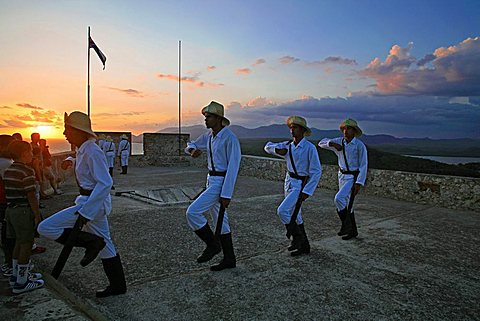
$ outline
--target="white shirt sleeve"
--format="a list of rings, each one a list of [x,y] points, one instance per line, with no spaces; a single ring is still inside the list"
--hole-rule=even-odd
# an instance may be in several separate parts
[[[239,142],[236,137],[233,136],[228,138],[226,142],[227,162],[228,162],[226,174],[223,184],[221,193],[220,197],[228,199],[231,199],[233,194],[235,183],[237,178],[241,160],[241,150]]]
[[[100,213],[99,209],[103,206],[105,200],[109,195],[113,182],[108,170],[106,159],[99,149],[93,149],[88,152],[91,152],[85,160],[93,178],[95,179],[95,186],[91,194],[78,212],[87,219],[92,220]]]
[[[359,163],[360,161],[359,168],[359,174],[357,178],[356,183],[357,183],[363,186],[365,185],[366,178],[367,174],[368,164],[368,158],[366,146],[362,143],[359,143]]]
[[[312,195],[317,187],[322,174],[322,170],[320,160],[316,149],[313,144],[311,149],[310,147],[308,152],[309,164],[309,170],[308,168],[309,178],[307,183],[303,189],[302,192],[310,196]]]
[[[276,153],[275,149],[288,149],[288,142],[272,143],[274,142],[267,142],[264,148],[265,152],[269,154],[283,158],[287,157],[285,156],[287,155],[281,155]]]
[[[342,139],[341,137],[339,138],[332,138],[334,139],[326,138],[322,139],[318,144],[319,147],[321,148],[330,150],[335,152],[335,153],[339,152],[334,148],[335,147],[329,146],[330,141],[341,145],[341,141]]]
[[[187,142],[187,146],[185,149],[185,153],[190,154],[189,150],[193,149],[194,151],[195,149],[206,150],[207,148],[207,144],[211,133],[207,132],[201,135],[195,140]]]

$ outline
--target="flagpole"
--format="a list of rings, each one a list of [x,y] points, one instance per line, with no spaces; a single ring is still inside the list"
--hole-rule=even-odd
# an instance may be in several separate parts
[[[87,73],[87,113],[90,118],[90,25],[88,28],[88,44],[87,46],[88,50],[88,54]]]
[[[179,40],[179,74],[178,78],[179,82],[178,87],[179,92],[178,93],[178,101],[179,117],[178,115],[179,136],[178,141],[179,139],[179,156],[181,156],[182,155],[181,150],[182,149],[181,142],[181,40]]]

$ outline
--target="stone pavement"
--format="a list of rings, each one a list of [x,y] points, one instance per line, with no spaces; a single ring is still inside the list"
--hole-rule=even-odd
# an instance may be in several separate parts
[[[211,273],[208,266],[220,260],[220,256],[205,264],[197,264],[195,258],[203,249],[201,242],[185,223],[185,203],[162,206],[123,196],[113,196],[114,209],[110,217],[112,235],[123,260],[128,286],[128,294],[102,299],[95,298],[94,290],[105,287],[107,282],[99,259],[84,269],[78,264],[83,254],[79,248],[74,250],[58,282],[47,278],[46,289],[11,297],[2,282],[0,314],[2,320],[30,320],[27,315],[38,302],[49,301],[50,310],[39,310],[46,314],[35,320],[80,320],[83,316],[95,320],[388,320],[480,320],[480,259],[478,247],[480,240],[480,213],[447,209],[363,195],[356,197],[356,213],[360,235],[355,241],[343,241],[335,235],[340,225],[333,208],[334,190],[319,189],[303,205],[307,231],[312,248],[311,255],[292,258],[286,250],[289,242],[285,237],[285,231],[276,214],[276,208],[282,199],[284,183],[240,176],[229,211],[237,257],[237,269]],[[167,188],[201,188],[205,182],[205,170],[189,167],[146,167],[129,169],[128,175],[115,174],[115,192]],[[70,181],[61,188],[67,192],[45,202],[44,215],[50,215],[72,203],[77,193],[74,182]],[[50,272],[62,247],[43,238],[37,242],[48,247],[47,252],[34,257],[34,262],[42,272]]]

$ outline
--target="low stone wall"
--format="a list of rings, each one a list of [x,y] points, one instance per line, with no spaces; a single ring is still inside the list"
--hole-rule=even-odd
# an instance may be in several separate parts
[[[66,159],[69,156],[75,157],[75,152],[71,151],[69,152],[64,152],[52,154],[52,169],[57,179],[60,184],[66,181],[68,178],[73,176],[73,168],[68,170],[62,170],[60,165],[62,161]]]
[[[422,204],[430,204],[442,207],[457,209],[466,209],[480,212],[480,179],[463,177],[424,174],[384,170],[370,169],[365,187],[362,193],[396,199],[410,201]],[[240,175],[251,176],[269,180],[284,180],[286,171],[285,160],[243,155],[241,164]],[[319,183],[319,187],[334,190],[338,189],[338,166],[322,164],[322,177]]]

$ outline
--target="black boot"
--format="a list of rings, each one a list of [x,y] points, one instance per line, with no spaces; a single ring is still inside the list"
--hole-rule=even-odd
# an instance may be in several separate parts
[[[347,231],[347,235],[342,237],[343,240],[349,240],[358,236],[358,233],[355,218],[353,210],[351,213],[347,215],[346,223],[347,222],[348,222],[347,226],[348,230]]]
[[[122,170],[120,174],[126,174],[126,171],[125,166],[121,166]]]
[[[235,268],[236,266],[236,258],[234,252],[231,233],[227,233],[229,234],[224,234],[220,236],[220,240],[224,257],[219,264],[210,267],[211,272],[212,271],[220,271],[224,269],[231,268]]]
[[[129,165],[125,166],[125,173],[123,174],[127,174],[128,170],[128,166]]]
[[[347,214],[347,208],[344,209],[340,211],[337,210],[337,213],[341,221],[341,228],[339,232],[336,234],[339,236],[345,235],[347,234],[346,225],[345,227],[345,222]]]
[[[210,260],[217,254],[221,251],[221,247],[219,243],[216,239],[207,222],[205,226],[200,229],[194,232],[205,242],[207,246],[201,255],[197,259],[197,263],[202,263],[206,262]]]
[[[102,259],[103,267],[109,281],[107,288],[102,291],[97,291],[95,296],[100,298],[107,297],[113,295],[125,294],[127,289],[125,279],[123,268],[120,258],[119,253],[115,257],[106,259]]]
[[[91,263],[98,255],[100,251],[104,248],[106,243],[102,237],[89,233],[83,231],[79,231],[76,239],[74,242],[74,247],[82,247],[86,249],[85,254],[79,264],[84,267]],[[71,228],[66,228],[62,234],[56,241],[62,244],[65,244],[72,230]]]
[[[292,238],[290,246],[286,249],[290,252],[296,250],[299,246],[299,241],[300,241],[298,237],[299,233],[299,231],[298,230],[296,234],[292,231],[298,229],[298,225],[295,223],[293,224],[295,224],[289,231],[289,228],[290,224],[285,224],[287,231],[286,235],[288,239]]]
[[[299,226],[298,224],[300,235],[296,236],[298,237],[296,238],[300,240],[296,249],[296,250],[291,253],[291,256],[298,256],[302,254],[309,254],[310,252],[310,245],[305,231],[304,224],[300,224]]]

